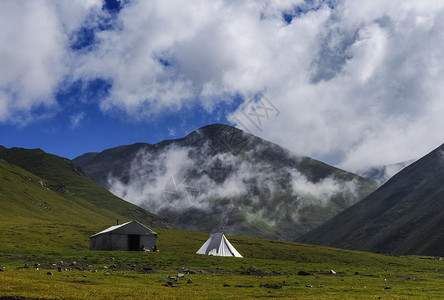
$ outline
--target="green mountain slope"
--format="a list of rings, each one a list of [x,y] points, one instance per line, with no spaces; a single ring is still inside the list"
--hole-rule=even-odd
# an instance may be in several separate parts
[[[12,164],[0,162],[0,209],[2,216],[0,220],[0,227],[2,231],[0,238],[1,249],[53,249],[55,244],[63,245],[61,249],[82,249],[88,240],[88,227],[93,226],[101,226],[114,223],[117,218],[124,219],[124,217],[108,210],[96,206],[83,199],[68,193],[62,195],[48,188],[49,184],[43,179]]]
[[[414,163],[402,170],[377,190],[361,201],[336,216],[329,221],[301,237],[298,241],[302,242],[350,249],[397,254],[404,254],[443,255],[444,251],[444,183],[444,144]]]
[[[80,199],[90,208],[105,210],[116,216],[122,216],[128,219],[136,219],[151,226],[162,227],[168,226],[165,219],[151,213],[119,198],[100,186],[96,184],[83,175],[80,169],[74,166],[70,160],[46,153],[39,149],[31,149],[14,148],[8,149],[4,147],[0,147],[0,159],[6,162],[17,166],[41,178],[42,183],[44,187],[71,201],[77,201]]]

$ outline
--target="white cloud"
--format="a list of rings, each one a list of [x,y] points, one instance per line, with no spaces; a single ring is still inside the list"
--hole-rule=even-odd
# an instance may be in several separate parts
[[[71,119],[71,128],[76,128],[80,126],[80,123],[84,118],[86,114],[85,112],[81,112],[77,114],[71,116],[70,121]]]
[[[321,1],[314,1],[311,11],[305,1],[219,1],[131,1],[125,4],[108,30],[95,30],[96,42],[91,51],[75,51],[69,48],[69,39],[82,25],[95,26],[109,16],[101,12],[101,1],[35,1],[29,2],[5,1],[0,14],[0,60],[2,67],[0,74],[0,121],[29,121],[37,107],[57,107],[53,94],[64,78],[88,80],[103,78],[112,83],[108,96],[99,100],[103,111],[121,111],[135,120],[182,109],[197,104],[212,112],[217,104],[230,101],[232,94],[239,93],[247,99],[261,90],[282,113],[259,130],[255,129],[252,133],[281,144],[297,152],[336,163],[345,168],[356,169],[363,163],[376,165],[401,161],[417,157],[443,142],[444,136],[439,130],[444,126],[442,98],[444,47],[444,3],[440,1],[338,1],[333,9]],[[282,18],[282,12],[291,13],[296,5],[302,5],[305,9],[287,25]]]
[[[81,1],[15,1],[2,1],[2,8],[0,12],[0,92],[1,96],[0,115],[0,122],[9,122],[23,124],[42,116],[33,114],[35,108],[57,109],[57,104],[54,95],[58,85],[68,73],[70,61],[68,50],[68,37],[64,27],[69,28],[75,27],[81,23],[81,13],[78,13],[79,7],[83,7],[85,13],[91,1],[87,2]],[[73,26],[71,22],[78,24]]]

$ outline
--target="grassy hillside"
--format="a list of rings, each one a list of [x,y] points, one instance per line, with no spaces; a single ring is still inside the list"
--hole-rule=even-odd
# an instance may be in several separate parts
[[[96,207],[106,209],[115,214],[123,216],[132,219],[137,219],[143,223],[160,227],[169,226],[164,219],[119,198],[100,186],[96,184],[83,175],[80,169],[74,166],[70,160],[46,153],[40,149],[32,149],[14,148],[8,149],[0,146],[0,158],[8,163],[16,165],[25,170],[41,178],[45,183],[45,187],[69,199],[78,198],[85,200]]]
[[[54,245],[60,245],[64,249],[83,249],[88,241],[88,236],[91,232],[90,226],[100,227],[106,224],[114,224],[118,218],[123,221],[130,220],[112,211],[94,204],[69,192],[59,193],[50,189],[51,184],[43,179],[14,165],[6,163],[0,163],[0,209],[2,216],[0,220],[0,226],[2,233],[0,237],[0,243],[3,249],[45,249],[46,245],[50,249],[54,249]]]

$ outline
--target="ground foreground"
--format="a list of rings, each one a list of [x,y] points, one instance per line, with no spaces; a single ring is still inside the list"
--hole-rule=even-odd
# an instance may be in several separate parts
[[[395,257],[386,255],[343,250],[285,242],[234,237],[227,237],[245,258],[222,258],[194,254],[208,236],[204,234],[164,229],[159,229],[159,253],[88,251],[86,241],[84,250],[68,250],[63,246],[52,245],[53,251],[42,245],[42,251],[17,247],[10,243],[3,243],[0,252],[0,297],[51,299],[107,299],[111,298],[128,299],[134,298],[145,299],[190,299],[207,298],[211,299],[242,298],[346,299],[444,299],[444,262],[428,257],[409,256],[405,257]]]

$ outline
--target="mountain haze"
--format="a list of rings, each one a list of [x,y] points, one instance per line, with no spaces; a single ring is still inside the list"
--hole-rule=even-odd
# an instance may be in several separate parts
[[[393,164],[377,166],[370,167],[358,170],[355,173],[363,177],[373,181],[380,185],[384,184],[386,182],[397,173],[407,166],[414,162],[416,160],[409,160],[402,162]]]
[[[291,240],[324,222],[370,193],[377,187],[374,183],[356,175],[330,166],[316,160],[295,154],[284,148],[227,125],[214,124],[203,127],[180,139],[163,141],[157,144],[141,143],[109,149],[99,153],[88,153],[73,160],[90,178],[120,197],[165,217],[174,225],[182,229],[207,232],[222,231],[230,234],[287,240]]]
[[[444,144],[432,152],[405,168],[393,177],[377,190],[361,201],[352,206],[317,228],[297,240],[301,242],[349,249],[396,254],[443,255],[444,249]]]

